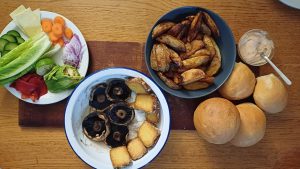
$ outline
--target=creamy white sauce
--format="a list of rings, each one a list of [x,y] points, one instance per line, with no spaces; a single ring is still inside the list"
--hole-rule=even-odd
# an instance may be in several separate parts
[[[268,38],[268,33],[262,30],[255,29],[247,32],[242,36],[239,42],[238,46],[239,54],[242,60],[247,63],[254,66],[259,66],[264,64],[267,62],[260,55],[264,55],[270,58],[273,56],[273,52],[274,46],[273,41]]]

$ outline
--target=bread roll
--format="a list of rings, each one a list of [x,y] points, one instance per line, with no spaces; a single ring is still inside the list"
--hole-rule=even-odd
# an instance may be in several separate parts
[[[239,112],[234,104],[227,100],[222,98],[211,98],[201,103],[197,108],[194,113],[194,124],[197,131],[200,136],[206,140],[211,143],[218,144],[224,144],[230,141],[235,135],[239,128],[240,122]]]
[[[231,141],[232,144],[238,147],[248,147],[253,145],[260,141],[263,137],[265,132],[266,126],[266,118],[264,112],[254,104],[252,103],[243,103],[236,106],[240,114],[240,117],[241,121],[239,129],[237,133]]]
[[[280,112],[285,108],[287,104],[288,96],[287,90],[281,80],[273,74],[268,74],[270,75],[261,76],[257,78],[257,82],[253,96],[256,104],[264,111],[270,113],[276,113]]]
[[[235,64],[234,68],[230,76],[227,80],[219,89],[219,93],[225,98],[232,100],[238,100],[243,99],[248,97],[253,93],[256,81],[254,73],[248,68],[248,66],[240,62]]]

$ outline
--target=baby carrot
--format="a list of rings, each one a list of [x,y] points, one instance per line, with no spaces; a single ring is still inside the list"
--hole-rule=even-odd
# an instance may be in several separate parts
[[[56,16],[54,19],[54,23],[58,23],[62,25],[62,27],[65,27],[65,20],[60,16]]]
[[[61,24],[59,23],[54,23],[52,27],[52,31],[58,38],[62,37],[63,33],[63,28]]]
[[[52,42],[56,42],[59,38],[55,35],[53,31],[48,34],[48,35],[50,39]]]
[[[70,40],[73,36],[73,31],[69,28],[65,28],[64,34],[66,38]]]
[[[52,28],[52,21],[49,19],[43,19],[41,22],[42,27],[43,31],[47,33],[50,32],[51,32]]]
[[[59,38],[57,42],[62,48],[64,45],[64,41],[61,37],[60,40]]]

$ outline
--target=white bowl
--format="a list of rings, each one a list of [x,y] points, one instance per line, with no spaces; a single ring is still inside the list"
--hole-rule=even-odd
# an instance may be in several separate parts
[[[66,136],[71,147],[80,159],[92,167],[97,168],[105,169],[109,169],[113,168],[110,158],[109,152],[109,148],[103,143],[95,142],[89,139],[83,134],[82,129],[82,122],[84,118],[87,114],[87,110],[89,106],[89,100],[88,100],[92,87],[99,83],[104,82],[108,79],[115,78],[138,77],[142,78],[151,88],[158,98],[160,103],[161,108],[160,117],[160,121],[157,126],[160,130],[161,134],[154,147],[152,148],[140,159],[132,162],[132,165],[125,168],[140,168],[144,166],[153,160],[160,152],[164,146],[168,138],[170,130],[170,115],[168,105],[166,100],[163,94],[156,84],[149,78],[145,75],[135,70],[127,68],[107,68],[94,73],[85,78],[76,88],[72,94],[67,105],[65,115],[65,130]]]

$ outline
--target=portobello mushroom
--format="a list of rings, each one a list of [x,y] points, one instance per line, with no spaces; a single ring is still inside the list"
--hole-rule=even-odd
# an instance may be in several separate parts
[[[97,85],[92,89],[89,100],[89,105],[94,108],[98,110],[103,111],[107,109],[112,103],[108,98],[107,99],[106,92],[107,84],[105,83],[101,83]]]
[[[105,141],[105,142],[108,146],[112,147],[112,148],[126,145],[127,141],[127,137],[128,137],[129,130],[127,126],[123,126],[111,124],[111,129],[110,133],[107,137]]]
[[[122,79],[116,79],[111,81],[110,81],[106,89],[106,96],[108,99],[109,100],[113,102],[126,101],[131,95],[131,89],[126,85],[124,80]]]
[[[106,113],[111,123],[118,125],[127,125],[134,119],[135,115],[134,109],[130,107],[125,103],[124,102],[120,102],[111,106],[111,107]]]
[[[102,141],[106,139],[110,132],[110,128],[108,120],[106,116],[105,115],[98,112],[93,112],[84,118],[82,125],[83,133],[89,138],[95,141]]]

